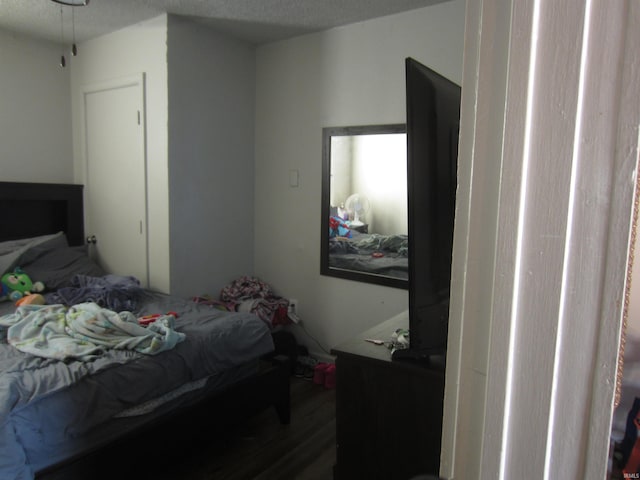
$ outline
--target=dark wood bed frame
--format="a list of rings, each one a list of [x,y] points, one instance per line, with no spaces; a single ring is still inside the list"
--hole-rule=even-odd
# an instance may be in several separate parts
[[[35,183],[0,182],[0,203],[3,207],[3,213],[0,222],[0,241],[31,237],[64,231],[71,246],[83,245],[84,238],[83,185]]]
[[[203,398],[173,410],[168,414],[140,428],[130,431],[114,442],[110,442],[38,472],[36,476],[40,479],[65,478],[65,471],[85,465],[90,469],[93,464],[99,465],[100,457],[115,443],[126,441],[142,442],[147,445],[158,441],[159,436],[175,435],[175,429],[186,429],[188,438],[201,429],[204,424],[218,426],[222,431],[216,435],[224,435],[224,429],[269,407],[274,406],[282,425],[290,422],[290,400],[289,379],[291,370],[288,357],[277,352],[263,359],[256,374]],[[0,182],[0,203],[5,211],[0,219],[0,241],[31,237],[64,231],[71,246],[84,244],[83,185],[36,183]]]

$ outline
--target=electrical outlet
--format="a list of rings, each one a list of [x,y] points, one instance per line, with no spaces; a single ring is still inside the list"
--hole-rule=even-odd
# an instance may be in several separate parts
[[[298,324],[302,323],[298,315],[298,300],[296,299],[289,299],[288,312],[288,316],[290,320],[294,323]]]
[[[289,299],[289,311],[293,311],[292,312],[297,314],[298,312],[298,300],[296,299]]]

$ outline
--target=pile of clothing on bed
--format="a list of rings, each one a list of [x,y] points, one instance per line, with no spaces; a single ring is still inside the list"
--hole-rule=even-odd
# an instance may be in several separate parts
[[[272,327],[290,324],[291,320],[289,316],[289,300],[275,294],[271,286],[257,277],[249,276],[242,276],[229,284],[222,289],[218,299],[207,297],[193,297],[193,302],[210,305],[223,310],[235,312],[249,312],[256,315]]]

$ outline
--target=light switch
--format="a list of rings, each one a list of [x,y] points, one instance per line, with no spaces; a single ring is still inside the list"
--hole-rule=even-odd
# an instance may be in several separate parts
[[[293,169],[289,171],[289,183],[290,187],[298,187],[299,185],[299,172],[297,169]]]

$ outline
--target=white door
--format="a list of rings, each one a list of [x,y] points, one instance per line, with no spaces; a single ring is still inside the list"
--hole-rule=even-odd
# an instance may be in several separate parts
[[[148,286],[148,271],[146,209],[144,109],[144,76],[140,75],[133,78],[125,79],[94,87],[84,89],[85,160],[85,203],[86,231],[89,238],[95,238],[93,256],[108,272],[120,275],[132,275],[139,279],[143,286]]]

